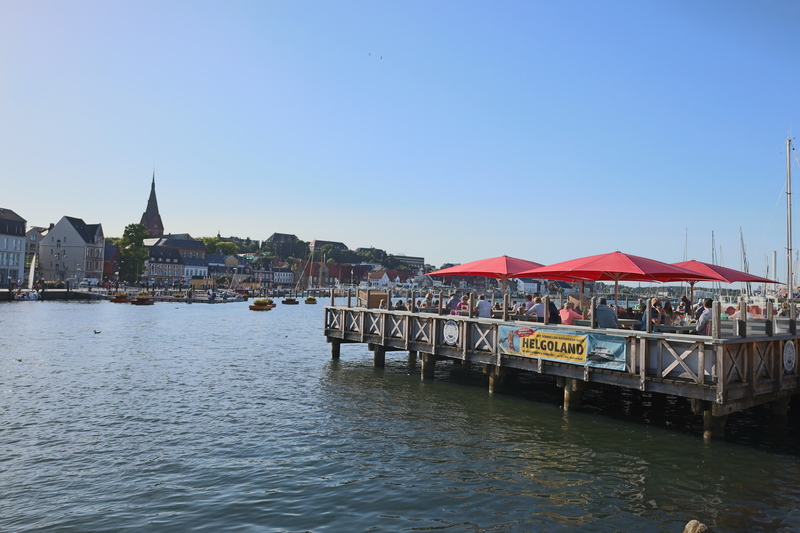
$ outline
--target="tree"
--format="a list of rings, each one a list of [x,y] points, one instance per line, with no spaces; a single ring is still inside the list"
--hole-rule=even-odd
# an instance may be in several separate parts
[[[235,243],[222,240],[218,237],[203,237],[202,239],[206,247],[208,253],[222,253],[228,255],[236,255],[240,249]]]
[[[149,235],[144,225],[140,224],[128,224],[125,229],[122,237],[118,243],[120,255],[120,279],[133,283],[137,282],[141,276],[145,274],[145,263],[148,258],[148,251],[143,242]]]

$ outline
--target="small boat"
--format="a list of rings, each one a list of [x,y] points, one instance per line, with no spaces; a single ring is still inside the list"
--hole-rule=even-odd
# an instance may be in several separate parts
[[[294,305],[300,304],[299,303],[295,298],[291,297],[287,297],[282,300],[282,301],[283,304]]]
[[[40,300],[40,295],[36,292],[32,290],[18,290],[15,294],[13,299],[16,301],[33,301]]]
[[[131,299],[127,293],[121,292],[117,292],[119,293],[115,293],[113,297],[109,298],[109,301],[116,303],[126,303],[131,302]]]
[[[139,292],[135,298],[131,300],[131,303],[135,305],[152,305],[156,302],[150,297],[150,294],[146,292]]]
[[[269,310],[277,306],[271,299],[258,299],[260,300],[255,300],[253,304],[249,305],[249,309],[257,311]]]
[[[317,302],[316,298],[312,296],[309,296],[305,298],[304,302],[307,304],[316,304]]]

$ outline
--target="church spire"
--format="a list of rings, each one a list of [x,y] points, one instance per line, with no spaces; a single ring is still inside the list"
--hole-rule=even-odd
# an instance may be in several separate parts
[[[142,216],[140,224],[144,225],[147,230],[150,237],[156,237],[164,234],[164,227],[159,213],[155,189],[155,170],[153,173],[150,195],[148,200],[147,207]]]

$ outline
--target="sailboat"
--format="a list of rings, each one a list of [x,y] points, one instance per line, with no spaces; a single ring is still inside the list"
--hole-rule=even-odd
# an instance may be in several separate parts
[[[37,292],[33,290],[35,271],[35,267],[37,259],[37,255],[35,253],[30,264],[27,289],[21,289],[16,292],[14,296],[14,300],[21,301],[32,301],[39,300],[40,296]]]

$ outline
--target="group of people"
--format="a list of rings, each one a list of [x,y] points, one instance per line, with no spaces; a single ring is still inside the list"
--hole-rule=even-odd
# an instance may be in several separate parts
[[[694,306],[686,295],[681,297],[674,309],[669,299],[654,297],[650,299],[650,320],[654,326],[663,325],[686,325],[690,319],[697,321],[692,333],[707,335],[711,324],[713,300],[709,298],[701,300]],[[549,306],[545,314],[545,301],[538,292],[527,296],[524,301],[514,301],[509,308],[510,313],[519,319],[543,322],[546,314],[548,324],[558,324],[573,325],[575,320],[589,318],[576,310],[574,302],[566,302],[562,309],[558,309],[553,300],[548,300]],[[640,320],[631,327],[637,330],[647,330],[647,303],[643,298],[639,298],[636,306],[626,308],[609,305],[606,298],[600,298],[595,310],[597,327],[617,329],[627,327],[620,325],[619,319]],[[438,309],[440,303],[428,292],[423,299],[416,300],[398,300],[390,309],[416,312],[422,309]],[[447,301],[443,301],[442,306],[444,312],[456,315],[470,310],[470,296],[452,293]],[[497,301],[494,306],[480,294],[473,308],[474,315],[480,318],[492,318],[492,311],[502,311],[504,305]],[[738,306],[726,310],[725,317],[732,320],[739,319],[741,312]],[[776,316],[789,316],[789,304],[783,303],[780,309],[776,310]],[[379,308],[386,309],[385,301],[381,300]]]

